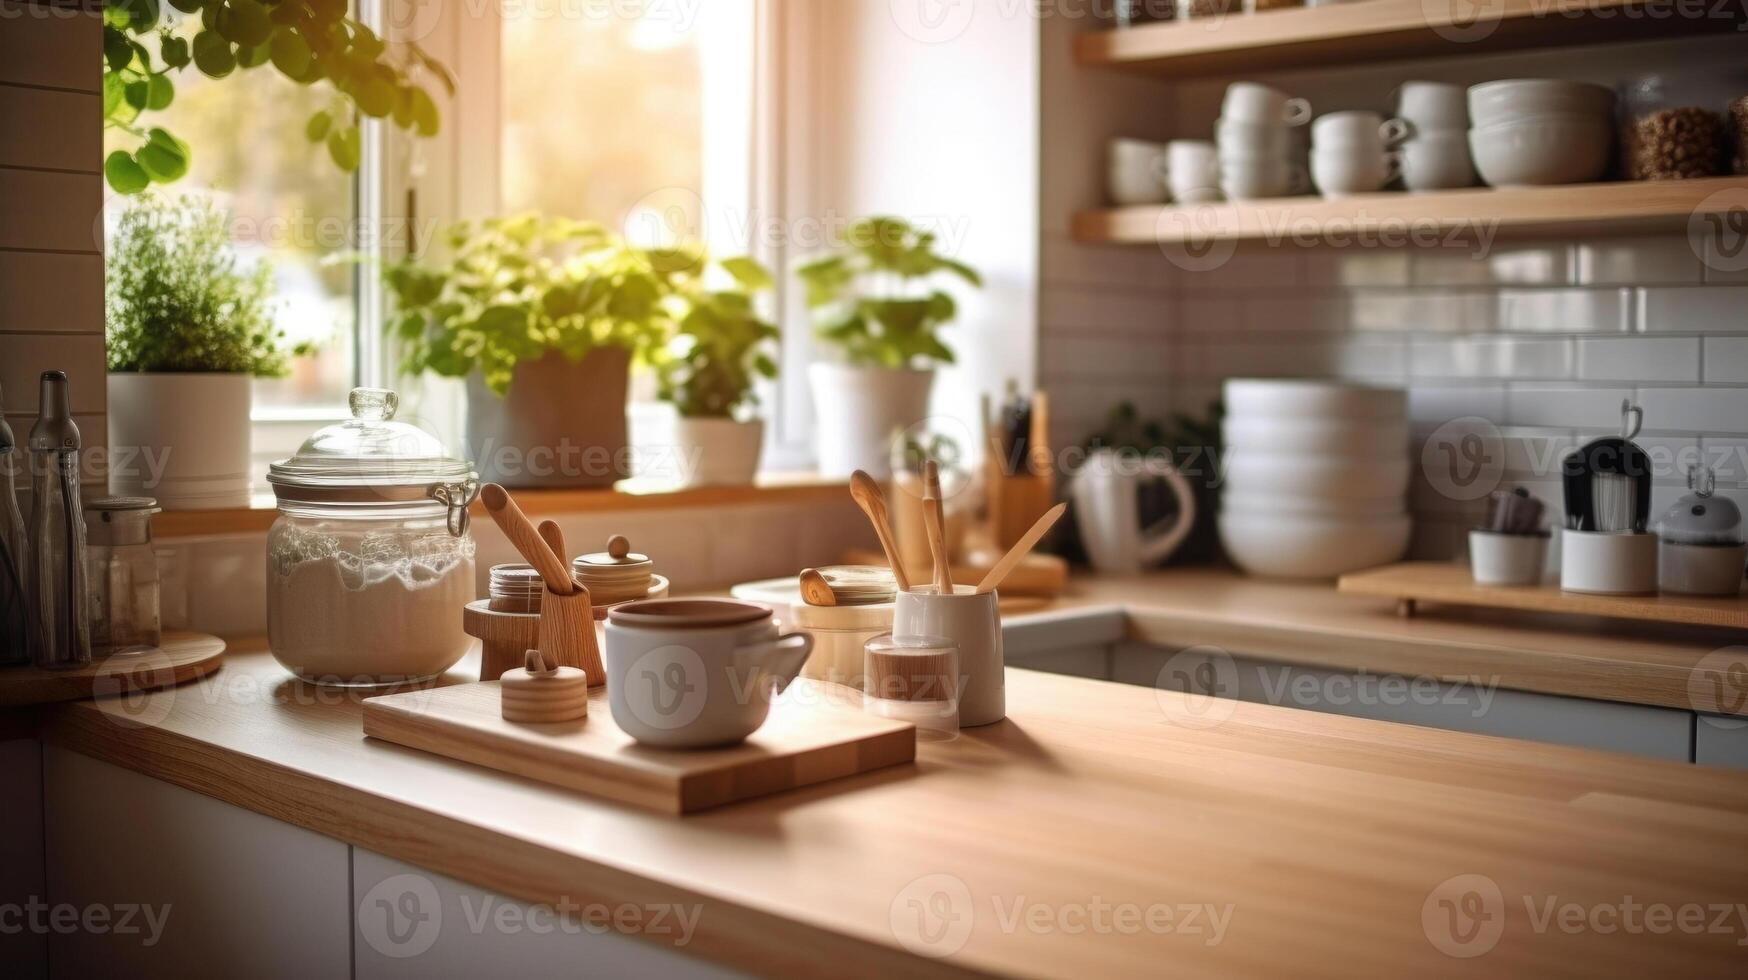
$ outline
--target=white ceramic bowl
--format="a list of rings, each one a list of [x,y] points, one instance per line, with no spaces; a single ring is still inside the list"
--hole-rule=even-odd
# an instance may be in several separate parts
[[[1237,516],[1266,518],[1273,517],[1302,516],[1328,518],[1387,518],[1406,514],[1406,498],[1402,495],[1372,498],[1344,496],[1322,496],[1299,493],[1251,492],[1228,488],[1223,491],[1220,499],[1222,512]]]
[[[1271,517],[1222,513],[1217,521],[1220,539],[1229,557],[1244,571],[1255,575],[1291,578],[1326,579],[1398,561],[1405,555],[1413,527],[1409,517],[1320,518],[1299,516]]]
[[[1405,453],[1409,446],[1409,426],[1406,420],[1355,420],[1283,417],[1279,418],[1229,417],[1223,422],[1223,441],[1226,451],[1256,451],[1280,453],[1337,453],[1359,456],[1372,456]]]
[[[1228,417],[1245,419],[1257,417],[1276,419],[1360,419],[1401,421],[1407,418],[1407,395],[1403,389],[1363,386],[1326,381],[1287,379],[1269,380],[1235,379],[1227,382],[1224,389]]]
[[[1408,489],[1412,464],[1405,450],[1394,455],[1362,456],[1275,453],[1239,450],[1227,452],[1221,462],[1224,478],[1221,486],[1236,492],[1340,498],[1400,498]]]
[[[1506,79],[1475,85],[1468,90],[1469,116],[1476,127],[1520,117],[1553,113],[1573,113],[1606,120],[1613,117],[1616,99],[1614,92],[1606,87],[1589,83],[1550,79]]]
[[[1518,122],[1471,130],[1469,140],[1474,163],[1483,181],[1494,187],[1560,185],[1600,180],[1608,171],[1615,128],[1609,121],[1557,115],[1537,117]]]

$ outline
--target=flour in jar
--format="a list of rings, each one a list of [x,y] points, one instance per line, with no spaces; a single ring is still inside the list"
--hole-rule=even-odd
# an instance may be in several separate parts
[[[337,686],[379,686],[441,675],[463,657],[471,641],[462,628],[462,609],[476,597],[474,545],[471,539],[450,538],[441,528],[359,532],[329,526],[286,526],[282,523],[270,536],[268,558],[268,627],[271,652],[282,665],[304,679]]]

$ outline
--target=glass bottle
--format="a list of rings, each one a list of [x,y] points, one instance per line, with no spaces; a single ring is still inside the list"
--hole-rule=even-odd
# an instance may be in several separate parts
[[[31,551],[33,558],[32,594],[42,637],[36,664],[49,669],[75,668],[91,663],[86,565],[84,559],[86,532],[80,498],[80,433],[71,416],[67,377],[63,372],[53,371],[42,374],[40,415],[29,436],[33,493],[33,514],[31,524]]]
[[[86,553],[91,604],[90,611],[91,642],[94,652],[100,655],[144,653],[161,647],[160,576],[151,534],[151,517],[159,511],[155,499],[140,497],[117,497],[93,501],[87,510],[89,538]]]
[[[33,662],[36,647],[29,595],[28,531],[17,503],[17,473],[21,470],[20,455],[12,430],[0,415],[0,666],[16,666]]]

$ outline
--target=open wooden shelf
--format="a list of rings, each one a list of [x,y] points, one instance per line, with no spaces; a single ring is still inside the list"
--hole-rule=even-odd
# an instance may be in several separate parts
[[[1748,10],[1738,4],[1672,4],[1662,0],[1362,0],[1328,6],[1289,9],[1085,33],[1076,39],[1076,58],[1082,65],[1124,68],[1164,75],[1207,75],[1473,54],[1527,48],[1567,46],[1732,31],[1748,19]]]
[[[1389,244],[1385,237],[1413,234],[1477,239],[1530,234],[1620,234],[1687,230],[1696,216],[1748,207],[1748,177],[1738,176],[1674,181],[1621,182],[1530,188],[1484,188],[1422,193],[1391,192],[1328,200],[1312,196],[1177,207],[1137,207],[1077,213],[1072,224],[1075,239],[1088,243],[1198,245],[1220,241],[1264,241],[1274,244],[1340,245]]]

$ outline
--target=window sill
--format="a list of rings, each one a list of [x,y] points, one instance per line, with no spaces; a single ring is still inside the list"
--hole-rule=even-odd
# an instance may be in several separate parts
[[[525,513],[536,516],[777,504],[805,504],[849,499],[847,482],[809,474],[761,474],[753,486],[677,489],[671,485],[635,480],[623,481],[613,489],[545,490],[511,491]],[[153,520],[154,539],[165,540],[267,532],[278,515],[272,494],[257,495],[248,508],[217,510],[164,512]],[[481,506],[476,504],[473,511],[477,520],[489,519]]]

